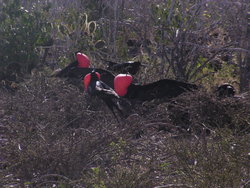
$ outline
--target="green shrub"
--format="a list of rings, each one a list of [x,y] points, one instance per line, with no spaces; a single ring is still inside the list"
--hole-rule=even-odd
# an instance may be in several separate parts
[[[4,0],[0,8],[1,9],[0,16],[0,58],[1,56],[0,65],[0,80],[6,79],[7,80],[15,80],[18,75],[30,73],[33,68],[39,63],[39,56],[36,50],[36,46],[47,45],[51,45],[50,30],[50,23],[46,19],[44,15],[47,10],[36,11],[34,6],[31,10],[26,10],[21,5],[21,1],[19,0],[13,1],[15,0]]]

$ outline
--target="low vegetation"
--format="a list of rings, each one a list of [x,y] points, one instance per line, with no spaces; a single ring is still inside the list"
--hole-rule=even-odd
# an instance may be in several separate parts
[[[247,0],[224,0],[218,1],[194,0],[159,0],[155,1],[145,0],[130,1],[118,0],[109,1],[91,0],[34,1],[22,0],[0,0],[0,157],[0,187],[69,187],[120,188],[160,188],[175,187],[190,188],[221,187],[246,188],[250,186],[250,141],[249,48],[249,30],[248,26],[249,4]],[[64,67],[75,59],[75,53],[79,50],[90,57],[92,67],[105,68],[104,60],[119,62],[130,60],[139,61],[145,65],[135,77],[134,81],[143,84],[166,78],[195,83],[201,88],[197,91],[185,93],[173,99],[164,98],[145,102],[133,101],[124,110],[126,115],[117,121],[101,99],[90,97],[80,89],[69,83],[68,80],[50,77],[55,69]],[[214,92],[215,88],[223,82],[228,82],[236,88],[238,97],[218,98]]]
[[[192,93],[186,93],[174,99],[163,99],[142,103],[134,103],[126,118],[120,118],[119,124],[107,107],[97,98],[90,98],[73,86],[64,81],[39,75],[22,84],[15,95],[3,93],[1,102],[3,107],[0,124],[4,130],[3,138],[8,141],[1,140],[1,186],[52,187],[157,187],[206,187],[247,187],[249,183],[250,160],[249,155],[250,108],[249,97],[239,99],[235,98],[218,99],[214,94],[203,91],[199,91]]]

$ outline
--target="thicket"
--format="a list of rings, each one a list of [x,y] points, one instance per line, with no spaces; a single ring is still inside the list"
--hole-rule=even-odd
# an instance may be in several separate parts
[[[18,81],[18,76],[22,78],[21,75],[30,74],[32,69],[34,69],[39,63],[39,55],[37,51],[36,47],[43,46],[52,45],[52,39],[50,36],[51,26],[47,19],[44,17],[47,10],[45,8],[41,10],[36,10],[36,7],[33,7],[29,10],[28,10],[21,6],[21,1],[12,1],[3,1],[0,7],[0,41],[1,39],[0,46],[0,68],[1,66],[0,75],[0,80]]]
[[[247,38],[249,34],[247,15],[249,4],[246,0],[228,0],[216,1],[190,0],[186,1],[172,0],[167,1],[157,0],[103,0],[53,1],[1,0],[0,5],[0,79],[1,83],[0,102],[0,187],[7,187],[132,187],[249,187],[250,167],[249,149],[250,111],[249,95],[239,98],[220,99],[215,96],[213,87],[223,82],[229,82],[243,91],[248,89],[249,45]],[[81,51],[91,58],[92,66],[104,67],[102,58],[114,61],[139,60],[146,64],[147,68],[142,68],[136,79],[141,83],[151,82],[162,78],[172,78],[192,82],[203,85],[205,89],[192,93],[187,93],[173,99],[162,99],[141,103],[133,101],[127,117],[117,122],[106,106],[97,98],[91,98],[63,80],[48,77],[55,68],[64,66],[74,60],[75,51]],[[4,88],[15,90],[12,94]]]
[[[138,2],[119,0],[109,1],[89,0],[71,2],[67,0],[56,2],[45,1],[41,3],[37,1],[14,0],[9,1],[3,0],[1,7],[1,80],[22,80],[15,77],[21,74],[26,74],[39,65],[43,67],[49,65],[50,68],[63,67],[74,59],[74,52],[81,51],[91,56],[93,66],[104,67],[103,59],[119,62],[129,60],[139,60],[148,65],[138,77],[141,82],[147,82],[166,77],[184,81],[194,82],[204,85],[208,88],[226,81],[243,91],[247,91],[249,87],[249,48],[248,37],[249,33],[248,12],[249,4],[245,1],[224,0],[219,2],[213,1],[209,2],[203,1],[136,1]]]
[[[144,187],[170,186],[177,187],[247,187],[249,183],[250,160],[249,155],[250,108],[249,97],[238,99],[231,98],[225,99],[219,99],[213,94],[202,91],[187,93],[169,101],[165,99],[143,103],[136,103],[131,107],[127,118],[121,119],[119,124],[102,100],[90,98],[79,91],[76,87],[71,86],[62,80],[47,78],[41,75],[34,77],[28,82],[21,86],[15,95],[1,95],[1,105],[4,111],[1,115],[0,123],[4,132],[1,136],[8,141],[1,140],[1,161],[0,186],[49,187]]]

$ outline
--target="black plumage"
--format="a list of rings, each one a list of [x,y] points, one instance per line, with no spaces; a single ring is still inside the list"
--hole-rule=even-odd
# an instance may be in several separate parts
[[[74,73],[76,68],[78,68],[78,61],[74,61],[68,65],[64,68],[58,72],[56,72],[56,73],[51,76],[53,77],[59,77],[63,78],[70,77],[77,77]]]
[[[93,70],[90,75],[90,81],[88,86],[87,84],[87,90],[88,94],[92,96],[96,96],[103,100],[108,107],[111,111],[117,120],[119,122],[114,110],[115,109],[122,115],[123,115],[120,103],[120,98],[114,90],[106,84],[100,80],[99,79],[95,71],[96,70]]]
[[[232,85],[228,83],[223,83],[225,84],[220,85],[217,89],[216,91],[219,98],[220,97],[233,97],[235,94],[235,89]]]
[[[199,88],[194,84],[187,83],[174,80],[167,79],[163,79],[158,81],[144,85],[132,84],[128,87],[127,94],[123,97],[131,99],[135,99],[143,101],[151,100],[153,99],[165,97],[171,98],[176,97],[184,92],[191,91]]]
[[[110,61],[105,60],[108,64],[107,69],[111,71],[115,71],[114,72],[127,74],[128,73],[132,75],[135,75],[139,70],[142,65],[142,63],[138,61],[132,61],[121,63],[117,63]]]
[[[81,81],[87,74],[92,72],[94,69],[97,73],[98,71],[101,75],[101,76],[100,80],[102,81],[112,88],[114,88],[114,84],[113,81],[115,76],[110,72],[106,70],[95,68],[84,68],[78,67],[78,62],[76,61],[74,61],[64,68],[59,72],[53,75],[54,77],[67,78],[73,80],[74,80],[77,82],[81,82]]]

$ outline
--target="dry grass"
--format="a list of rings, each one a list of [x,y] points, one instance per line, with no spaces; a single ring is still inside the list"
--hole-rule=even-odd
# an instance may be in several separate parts
[[[2,109],[0,124],[3,130],[1,134],[8,140],[1,143],[1,154],[0,185],[7,187],[11,185],[30,187],[95,187],[99,188],[112,187],[129,187],[134,188],[143,187],[247,187],[249,182],[250,161],[249,154],[250,103],[249,97],[241,99],[228,98],[220,100],[213,95],[202,91],[184,94],[172,100],[164,99],[142,103],[135,103],[131,108],[130,113],[127,118],[121,118],[119,124],[105,105],[97,99],[91,99],[77,89],[61,80],[47,78],[41,75],[35,77],[19,86],[18,91],[13,95],[6,93],[1,93],[1,103]]]

